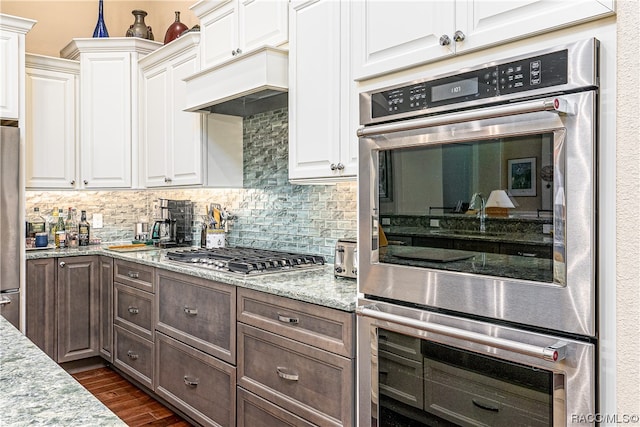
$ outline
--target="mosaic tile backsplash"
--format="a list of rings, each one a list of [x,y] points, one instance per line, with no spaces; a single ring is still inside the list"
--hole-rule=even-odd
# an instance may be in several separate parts
[[[91,238],[98,237],[105,243],[131,241],[134,237],[136,223],[145,217],[152,225],[154,217],[154,207],[158,198],[194,201],[197,226],[209,203],[219,203],[238,218],[231,222],[227,238],[229,246],[245,246],[319,254],[324,255],[329,263],[333,263],[333,252],[336,240],[340,238],[355,238],[357,229],[356,194],[356,182],[341,183],[330,185],[293,185],[288,182],[288,118],[287,109],[279,109],[244,118],[244,189],[160,189],[93,191],[39,191],[31,190],[26,192],[27,215],[37,206],[46,218],[56,205],[66,211],[69,206],[86,211],[90,223],[93,213],[103,213],[103,229],[91,229]]]

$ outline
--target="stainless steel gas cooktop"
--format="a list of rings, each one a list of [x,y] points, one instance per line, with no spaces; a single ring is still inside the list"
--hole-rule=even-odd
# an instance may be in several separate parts
[[[325,258],[321,256],[242,247],[236,247],[228,248],[221,248],[207,249],[193,248],[174,250],[167,253],[167,258],[172,261],[181,263],[192,264],[193,266],[207,269],[244,275],[252,275],[310,270],[322,268],[325,263]]]

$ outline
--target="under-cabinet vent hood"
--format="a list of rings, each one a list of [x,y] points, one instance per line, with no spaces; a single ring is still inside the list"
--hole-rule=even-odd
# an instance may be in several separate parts
[[[246,116],[287,106],[288,74],[288,50],[265,47],[245,54],[227,62],[203,70],[185,79],[186,85],[186,111],[205,113],[215,113],[239,116]]]

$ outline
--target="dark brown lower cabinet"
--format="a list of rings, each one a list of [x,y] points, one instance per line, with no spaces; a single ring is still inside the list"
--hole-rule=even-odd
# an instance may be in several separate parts
[[[205,426],[235,426],[236,389],[236,368],[229,364],[161,333],[156,333],[156,394],[186,413],[192,419]],[[252,425],[265,425],[260,423]]]
[[[56,279],[57,271],[55,258],[41,259],[27,260],[26,265],[25,297],[26,305],[26,336],[51,358],[57,360],[56,299]]]
[[[154,376],[153,378],[155,360],[154,359],[154,342],[141,337],[117,325],[114,325],[114,366],[121,370],[141,384],[152,390],[154,387]]]
[[[74,257],[58,258],[57,275],[58,345],[57,344],[57,363],[67,362],[99,355],[99,299],[98,276],[98,260],[96,256],[80,256]]]
[[[99,259],[99,324],[99,341],[100,355],[109,362],[113,362],[113,259],[105,256],[100,256]]]
[[[270,427],[280,427],[284,426],[297,427],[311,427],[315,425],[287,411],[256,395],[238,387],[237,396],[237,427],[251,427],[255,426]]]

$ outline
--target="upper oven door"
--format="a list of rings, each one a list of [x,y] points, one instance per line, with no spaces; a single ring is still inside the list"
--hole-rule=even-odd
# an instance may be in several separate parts
[[[596,93],[590,91],[368,127],[361,130],[359,184],[359,290],[365,294],[533,326],[595,337],[595,179]],[[389,246],[379,247],[380,223],[387,236]],[[501,193],[494,190],[504,190],[510,197],[495,200]]]

